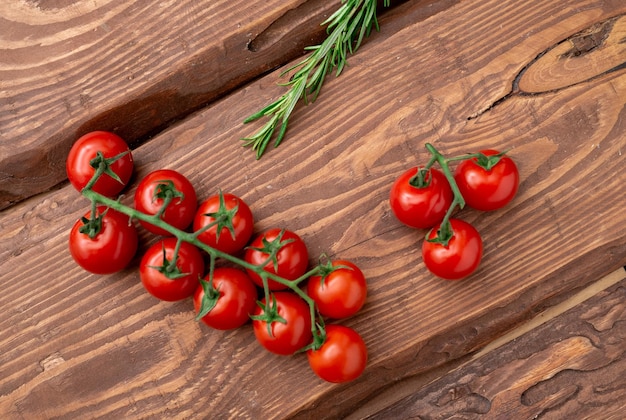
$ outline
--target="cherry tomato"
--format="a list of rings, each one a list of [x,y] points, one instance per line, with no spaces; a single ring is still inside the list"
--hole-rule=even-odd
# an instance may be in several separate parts
[[[368,357],[366,346],[361,336],[355,331],[348,327],[340,325],[328,325],[325,327],[326,333],[326,337],[324,342],[318,350],[312,349],[307,350],[307,358],[311,368],[317,376],[326,381],[336,383],[341,383],[351,381],[359,377],[365,369]]]
[[[430,168],[424,175],[425,186],[419,186],[416,176],[421,168],[413,167],[398,177],[392,186],[390,193],[390,206],[394,214],[399,221],[410,227],[424,229],[429,228],[442,221],[453,200],[453,192],[444,174],[436,168]]]
[[[124,140],[113,133],[102,131],[95,131],[86,134],[78,139],[72,147],[66,161],[66,173],[71,184],[80,192],[89,183],[95,172],[95,168],[91,165],[96,163],[97,152],[101,152],[104,158],[109,159],[119,156],[119,158],[109,165],[109,170],[118,176],[119,180],[114,179],[108,172],[104,173],[92,187],[93,191],[109,197],[114,197],[127,185],[132,175],[134,167],[132,155],[128,146]],[[123,156],[119,155],[126,152]]]
[[[69,247],[72,257],[83,269],[96,274],[109,274],[117,272],[125,268],[133,258],[136,252],[138,244],[138,237],[135,226],[130,222],[128,216],[111,209],[100,206],[96,211],[100,221],[100,229],[92,239],[89,234],[80,232],[89,228],[84,223],[91,218],[91,211],[84,215],[84,219],[78,220],[71,230],[69,240]]]
[[[197,315],[207,312],[200,318],[207,326],[220,330],[227,330],[237,328],[246,323],[256,307],[257,289],[244,271],[235,268],[221,267],[214,270],[212,283],[209,283],[209,275],[205,276],[205,280],[198,286],[194,295],[194,307]]]
[[[194,218],[193,227],[194,232],[212,225],[198,236],[199,240],[206,244],[227,254],[235,254],[242,250],[251,238],[254,228],[254,222],[253,215],[248,205],[240,198],[232,194],[221,193],[206,199],[199,207]]]
[[[458,280],[463,278],[474,272],[478,266],[482,257],[483,246],[481,237],[478,232],[473,226],[466,222],[458,219],[450,219],[452,231],[452,236],[447,245],[447,246],[440,243],[424,240],[422,246],[422,255],[424,263],[430,272],[439,277],[450,280]],[[437,237],[437,232],[440,227],[436,226],[426,236],[427,239],[433,239]]]
[[[310,310],[308,305],[303,299],[291,292],[273,292],[271,296],[269,305],[270,311],[282,319],[269,322],[269,331],[267,320],[255,319],[265,313],[263,309],[258,304],[253,314],[253,328],[257,341],[270,352],[281,355],[290,355],[301,349],[310,343],[312,339]],[[265,298],[260,303],[267,305]]]
[[[455,170],[454,177],[459,189],[465,200],[467,205],[477,210],[490,211],[502,208],[514,198],[518,189],[519,179],[519,173],[516,165],[512,159],[505,155],[500,157],[496,164],[487,157],[499,155],[497,150],[482,150],[481,152],[485,157],[484,159],[475,157],[462,161]]]
[[[306,291],[309,296],[315,301],[319,312],[322,316],[336,319],[345,318],[353,315],[359,311],[366,300],[367,290],[366,280],[362,272],[356,265],[351,262],[343,260],[337,260],[332,262],[332,267],[343,267],[335,269],[329,273],[323,272],[323,275],[313,276],[308,280]],[[323,271],[330,271],[327,267],[323,267]]]
[[[251,264],[259,266],[263,266],[265,271],[276,274],[281,277],[288,280],[295,280],[301,276],[306,272],[308,265],[308,251],[304,242],[297,234],[291,231],[277,228],[272,228],[257,236],[253,240],[246,250],[244,257],[245,261]],[[253,282],[260,287],[264,287],[261,277],[252,270],[247,269],[249,275]],[[283,290],[288,287],[270,279],[268,283],[270,290]]]
[[[143,285],[149,293],[160,300],[169,301],[178,301],[193,295],[199,283],[199,278],[203,275],[205,265],[202,254],[196,247],[186,242],[181,243],[178,255],[174,265],[173,261],[177,240],[173,237],[168,237],[152,245],[145,253],[140,263],[140,277]]]
[[[145,176],[138,185],[134,197],[135,208],[139,211],[151,215],[157,214],[164,204],[164,200],[168,195],[172,198],[161,217],[165,222],[179,229],[184,230],[191,224],[194,218],[197,206],[196,192],[191,183],[185,176],[176,171],[167,169],[160,169],[152,172]],[[166,236],[170,235],[167,231],[149,223],[140,221],[143,227],[154,234]]]

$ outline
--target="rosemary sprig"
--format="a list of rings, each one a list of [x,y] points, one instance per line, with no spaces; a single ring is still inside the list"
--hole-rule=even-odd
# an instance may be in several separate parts
[[[243,138],[244,146],[251,147],[256,153],[257,160],[263,155],[280,122],[280,128],[274,144],[274,148],[280,144],[285,135],[289,118],[297,103],[302,99],[307,103],[315,102],[327,74],[336,68],[336,76],[340,75],[345,66],[348,53],[353,54],[360,46],[364,37],[369,36],[372,27],[379,29],[377,18],[377,0],[342,0],[342,6],[321,24],[327,26],[327,37],[320,45],[305,47],[313,52],[297,64],[282,72],[281,76],[293,70],[297,70],[287,83],[279,84],[290,87],[288,91],[278,99],[261,110],[245,119],[243,123],[248,123],[265,116],[271,117],[262,128],[250,137]],[[384,6],[388,8],[390,0],[384,0]]]

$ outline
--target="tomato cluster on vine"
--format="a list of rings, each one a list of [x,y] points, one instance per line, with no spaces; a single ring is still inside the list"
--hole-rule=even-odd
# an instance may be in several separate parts
[[[96,131],[79,138],[68,155],[66,169],[70,183],[92,203],[91,210],[75,223],[70,233],[69,246],[73,259],[87,271],[98,274],[111,274],[129,266],[139,247],[137,224],[160,238],[144,252],[139,264],[139,277],[144,288],[153,296],[166,302],[191,298],[197,320],[214,329],[223,330],[238,328],[251,321],[256,340],[267,350],[278,355],[290,355],[305,351],[310,367],[321,378],[330,382],[346,382],[360,377],[367,363],[367,349],[361,336],[351,328],[337,324],[324,324],[328,320],[338,320],[354,316],[364,305],[367,294],[366,279],[361,270],[349,260],[323,260],[310,268],[308,250],[302,238],[294,232],[283,228],[274,228],[256,233],[253,212],[241,197],[220,191],[200,202],[192,184],[183,174],[171,169],[162,169],[151,172],[138,182],[132,208],[115,199],[131,180],[134,165],[132,154],[125,141],[113,133]]]
[[[490,149],[482,150],[477,153],[450,158],[446,158],[430,144],[425,145],[432,156],[426,165],[414,167],[407,170],[397,178],[391,187],[389,201],[392,212],[399,221],[410,227],[418,229],[428,229],[421,249],[423,262],[428,270],[436,276],[449,280],[460,280],[472,274],[479,266],[483,252],[483,241],[477,229],[466,221],[452,217],[456,207],[462,208],[466,205],[480,211],[493,211],[503,208],[515,197],[519,184],[519,173],[515,162],[504,153]],[[451,162],[458,162],[453,174],[450,167]],[[435,162],[441,166],[441,170],[434,167]]]

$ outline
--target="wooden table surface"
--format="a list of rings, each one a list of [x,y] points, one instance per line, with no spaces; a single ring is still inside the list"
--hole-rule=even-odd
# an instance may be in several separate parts
[[[48,0],[0,4],[0,284],[0,414],[3,419],[74,418],[536,418],[622,418],[626,405],[626,230],[626,3],[621,0],[425,0],[395,2],[380,14],[381,29],[370,36],[339,78],[329,77],[316,103],[296,108],[284,143],[259,160],[240,141],[262,123],[241,124],[245,118],[284,93],[279,73],[300,57],[304,47],[324,39],[318,24],[338,6],[338,1],[269,1],[157,2]],[[191,302],[163,303],[144,292],[136,268],[140,255],[126,271],[110,276],[89,275],[74,264],[67,249],[68,231],[90,205],[65,181],[64,160],[76,137],[95,129],[116,131],[133,146],[137,179],[157,168],[176,168],[192,181],[203,198],[221,189],[241,196],[250,204],[259,230],[277,226],[297,231],[307,243],[313,262],[323,253],[357,262],[368,278],[369,296],[363,311],[345,322],[364,336],[371,360],[361,378],[344,386],[322,382],[309,369],[304,355],[281,357],[266,352],[255,342],[250,325],[231,332],[215,332],[195,322]],[[391,214],[387,200],[392,181],[407,168],[427,161],[426,141],[451,156],[485,148],[508,149],[521,169],[519,196],[503,210],[486,214],[466,208],[458,215],[477,226],[486,245],[479,271],[462,282],[447,282],[430,276],[420,259],[419,244],[424,232],[403,227]],[[155,240],[142,231],[140,253]],[[131,203],[132,186],[122,200]]]

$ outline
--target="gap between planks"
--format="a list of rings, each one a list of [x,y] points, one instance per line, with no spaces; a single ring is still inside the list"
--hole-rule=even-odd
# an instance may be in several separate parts
[[[516,339],[522,335],[536,328],[580,304],[590,298],[605,290],[626,278],[626,269],[622,267],[588,286],[564,301],[539,313],[539,314],[528,321],[502,336],[494,340],[472,356],[468,362],[470,362],[483,356]]]
[[[626,279],[626,267],[621,267],[588,286],[564,301],[541,312],[531,319],[491,342],[478,352],[434,369],[416,377],[406,379],[382,391],[374,398],[346,417],[346,420],[355,419],[363,419],[380,411],[409,396],[425,386],[471,363],[475,360],[489,353],[518,338],[524,334],[555,318],[601,292]]]

